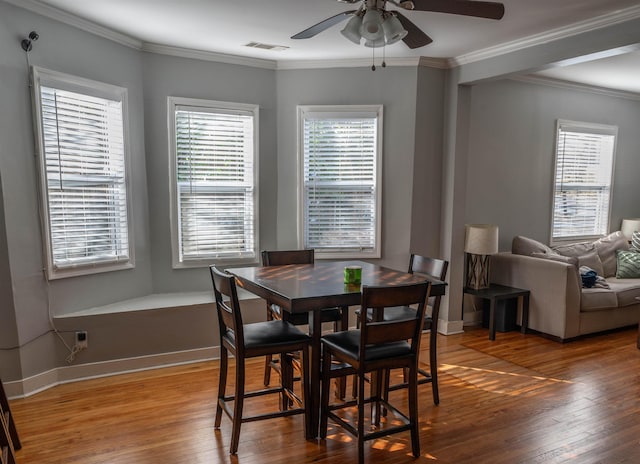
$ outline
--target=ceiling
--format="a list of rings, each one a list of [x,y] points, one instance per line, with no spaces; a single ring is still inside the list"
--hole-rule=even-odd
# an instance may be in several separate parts
[[[310,39],[293,40],[289,37],[333,15],[355,9],[359,6],[333,0],[113,0],[6,0],[11,3],[37,11],[96,32],[112,31],[146,50],[183,49],[217,55],[240,57],[271,62],[278,67],[292,67],[314,62],[353,62],[371,60],[372,50],[379,57],[383,51],[351,43],[339,33],[345,23],[334,26]],[[411,51],[402,41],[385,48],[384,52],[388,63],[424,57],[460,63],[473,61],[475,56],[500,53],[503,48],[546,41],[551,36],[561,36],[569,30],[587,30],[609,22],[640,14],[638,0],[504,0],[505,16],[499,21],[464,16],[418,11],[402,11],[406,16],[433,39],[432,44]],[[640,93],[640,80],[628,77],[640,75],[640,57],[634,53],[605,59],[605,63],[595,62],[547,70],[539,74],[549,77]],[[251,42],[288,47],[278,51],[245,46]],[[388,3],[387,9],[397,8]]]

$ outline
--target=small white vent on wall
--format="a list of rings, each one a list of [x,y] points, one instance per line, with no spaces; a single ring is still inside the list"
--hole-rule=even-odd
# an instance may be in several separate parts
[[[253,48],[276,51],[280,51],[288,49],[290,47],[285,46],[268,44],[257,42],[250,42],[246,44],[245,45],[245,46]]]

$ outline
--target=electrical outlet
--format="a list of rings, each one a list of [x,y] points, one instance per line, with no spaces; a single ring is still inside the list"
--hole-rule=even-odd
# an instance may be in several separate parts
[[[80,349],[84,349],[88,348],[88,335],[87,331],[76,331],[76,346]]]

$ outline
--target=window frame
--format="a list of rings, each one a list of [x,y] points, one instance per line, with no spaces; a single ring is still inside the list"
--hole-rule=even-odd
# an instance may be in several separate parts
[[[118,86],[38,67],[32,65],[31,70],[32,98],[35,142],[35,154],[37,159],[38,179],[38,200],[40,209],[43,246],[43,256],[46,278],[52,280],[135,268],[134,232],[130,178],[131,166],[128,97],[128,89]],[[50,205],[47,173],[41,91],[43,86],[109,100],[120,101],[122,113],[123,159],[126,216],[127,246],[127,258],[112,260],[98,260],[64,266],[55,265],[50,222]]]
[[[611,220],[611,213],[613,198],[613,192],[615,172],[615,162],[618,139],[618,128],[617,126],[561,119],[558,119],[556,123],[555,140],[553,163],[553,178],[551,194],[552,198],[550,228],[550,245],[591,240],[599,238],[605,235],[609,232]],[[588,134],[608,135],[613,136],[613,142],[611,158],[611,173],[608,186],[609,190],[609,195],[607,207],[605,230],[598,234],[576,235],[558,237],[554,237],[555,223],[556,197],[559,154],[558,148],[561,129],[570,132],[581,132]]]
[[[370,251],[357,251],[349,248],[343,251],[333,249],[325,251],[321,248],[315,248],[316,259],[372,259],[381,257],[382,229],[382,187],[383,175],[382,171],[383,155],[383,104],[374,104],[372,105],[297,105],[297,165],[298,178],[297,182],[298,198],[297,230],[298,238],[298,247],[302,248],[306,247],[305,242],[305,180],[304,167],[305,163],[304,142],[304,127],[305,117],[320,114],[328,119],[335,117],[371,118],[376,120],[375,153],[375,216],[374,235],[375,244]]]
[[[169,149],[170,201],[170,222],[171,232],[172,266],[175,269],[206,267],[213,263],[228,265],[239,265],[254,264],[258,262],[259,252],[259,129],[259,105],[255,104],[237,103],[203,99],[169,96],[167,102]],[[215,113],[217,109],[221,113],[250,113],[253,118],[253,256],[244,258],[220,258],[204,256],[200,258],[190,259],[181,259],[180,244],[180,220],[177,160],[176,111],[187,109]]]

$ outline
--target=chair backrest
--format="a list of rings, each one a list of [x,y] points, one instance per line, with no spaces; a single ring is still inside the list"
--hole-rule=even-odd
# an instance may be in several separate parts
[[[314,249],[305,249],[303,250],[292,250],[278,251],[266,250],[262,251],[262,262],[263,266],[273,266],[295,264],[314,264]]]
[[[448,261],[440,259],[427,257],[415,254],[411,254],[408,272],[421,274],[440,281],[445,281],[448,268]],[[425,321],[425,329],[429,328],[430,320],[436,324],[439,317],[439,311],[441,295],[429,297],[428,304],[431,308],[431,314],[427,316],[428,321]]]
[[[410,341],[412,353],[417,354],[419,347],[421,332],[426,309],[426,302],[429,296],[431,285],[428,281],[419,283],[387,287],[375,287],[366,285],[362,287],[361,314],[366,314],[369,309],[373,310],[373,319],[363,318],[361,326],[360,359],[365,359],[365,351],[367,345],[387,343],[402,341]],[[382,312],[386,307],[409,306],[416,305],[415,318],[398,320],[384,321]]]
[[[411,254],[408,273],[417,273],[426,275],[438,280],[443,281],[445,280],[448,267],[448,261],[445,260],[427,257],[415,254]]]
[[[232,275],[218,269],[213,264],[210,268],[220,331],[220,339],[221,343],[225,334],[229,331],[233,332],[233,338],[237,348],[244,338],[243,325],[239,302],[237,294],[235,279]]]

